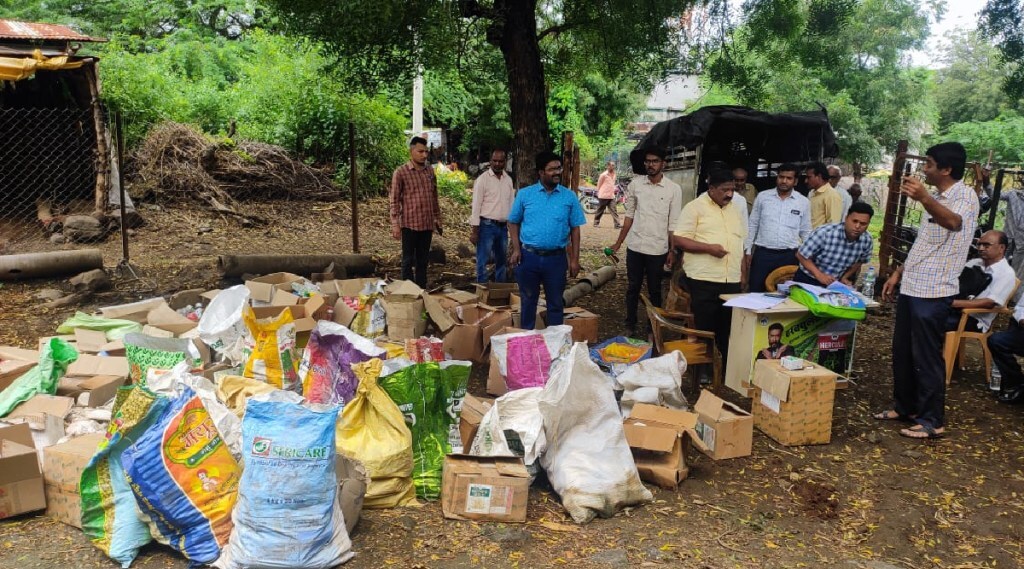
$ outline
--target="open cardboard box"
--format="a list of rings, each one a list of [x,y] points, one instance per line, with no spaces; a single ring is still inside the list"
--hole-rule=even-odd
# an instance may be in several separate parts
[[[263,306],[251,308],[258,320],[277,317],[285,310],[291,311],[296,333],[311,332],[316,325],[318,315],[325,315],[326,307],[325,298],[319,294],[303,299],[301,304],[285,306]]]
[[[459,426],[460,436],[463,446],[463,452],[467,452],[476,436],[478,429],[483,417],[486,413],[493,405],[493,399],[477,398],[467,393],[463,400]]]
[[[39,355],[37,351],[4,346],[0,348],[0,391],[4,390],[19,377],[38,364],[38,359]]]
[[[695,431],[704,444],[701,450],[708,456],[715,460],[719,460],[749,456],[752,451],[752,444],[754,420],[751,414],[743,409],[718,397],[708,390],[702,390],[694,409],[699,418]]]
[[[120,387],[124,385],[127,378],[123,376],[105,376],[101,375],[90,377],[62,377],[57,388],[57,394],[73,398],[78,404],[87,407],[100,407],[113,399]]]
[[[464,291],[456,290],[430,294],[423,294],[425,308],[438,330],[443,334],[456,325],[459,321],[454,311],[459,306],[476,303],[477,298],[474,294]]]
[[[245,286],[250,290],[250,298],[255,301],[262,303],[269,303],[273,300],[275,292],[280,291],[290,292],[292,283],[300,282],[304,279],[301,276],[285,272],[277,272],[246,281]]]
[[[157,328],[173,334],[175,337],[185,333],[197,327],[198,323],[182,315],[165,303],[152,308],[147,315],[147,326]]]
[[[698,418],[697,414],[648,404],[637,403],[623,424],[626,440],[633,452],[635,464],[641,479],[667,489],[674,489],[688,476],[689,470],[685,458],[686,441],[691,439],[698,448],[704,446],[694,430]]]
[[[483,304],[505,307],[511,306],[511,296],[518,291],[518,285],[515,283],[506,283],[490,282],[482,284],[479,283],[475,285],[476,289],[477,301]]]
[[[78,358],[68,366],[66,376],[84,376],[88,377],[99,376],[116,376],[127,377],[129,374],[129,365],[126,357],[119,357],[113,356],[107,357],[88,354],[79,354]]]
[[[30,427],[26,424],[0,427],[0,520],[24,513],[45,509],[46,506],[42,475]]]
[[[43,475],[45,486],[46,515],[71,526],[81,528],[81,502],[79,485],[82,473],[96,452],[98,444],[105,439],[105,433],[90,433],[63,443],[45,448],[43,452]]]
[[[511,312],[507,310],[480,304],[458,306],[453,310],[458,322],[443,338],[445,352],[451,355],[453,359],[485,362],[491,337],[512,324]]]
[[[129,320],[140,323],[146,323],[146,318],[150,310],[167,302],[161,297],[156,297],[131,303],[99,308],[100,314],[105,318]]]

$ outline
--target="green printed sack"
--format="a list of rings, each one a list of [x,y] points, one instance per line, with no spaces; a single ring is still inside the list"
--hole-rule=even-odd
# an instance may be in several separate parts
[[[137,385],[120,389],[116,395],[111,419],[106,434],[106,440],[101,442],[96,453],[83,471],[80,483],[83,531],[93,544],[125,568],[135,559],[139,549],[151,541],[150,527],[140,519],[135,496],[126,478],[121,462],[122,453],[147,430],[162,413],[168,402],[167,398],[157,396],[143,387]]]
[[[408,359],[386,361],[379,384],[400,409],[411,431],[414,463],[413,476],[417,497],[427,500],[436,500],[440,498],[442,473],[444,457],[452,451],[450,438],[453,425],[457,428],[471,368],[471,363],[464,361],[433,362],[414,364]]]
[[[191,340],[182,338],[160,338],[142,334],[131,333],[124,337],[125,354],[129,364],[129,374],[130,382],[145,384],[149,370],[168,371],[182,361],[187,361],[192,369],[202,366],[201,357]]]
[[[855,320],[864,320],[866,316],[866,306],[863,300],[848,287],[837,281],[825,289],[820,287],[806,288],[800,283],[793,284],[789,290],[790,297],[796,302],[808,308],[814,316]]]

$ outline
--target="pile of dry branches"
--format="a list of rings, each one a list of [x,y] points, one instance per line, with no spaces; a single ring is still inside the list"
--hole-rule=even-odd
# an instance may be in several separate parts
[[[215,211],[245,219],[252,219],[239,209],[240,202],[252,199],[318,199],[339,197],[339,192],[328,175],[295,159],[282,147],[256,142],[212,138],[190,126],[167,121],[154,127],[132,155],[128,175],[128,187],[136,197],[154,195],[163,200],[180,201],[202,200]]]

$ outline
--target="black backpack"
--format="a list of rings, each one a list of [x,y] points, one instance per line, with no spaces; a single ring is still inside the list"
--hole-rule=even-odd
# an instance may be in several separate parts
[[[956,297],[958,299],[972,299],[981,293],[988,287],[992,280],[992,276],[984,271],[983,267],[977,266],[969,266],[964,269],[959,277],[959,286],[960,290]]]

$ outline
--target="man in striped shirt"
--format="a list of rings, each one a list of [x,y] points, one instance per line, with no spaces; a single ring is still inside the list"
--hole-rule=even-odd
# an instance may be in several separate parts
[[[401,276],[403,280],[411,280],[424,289],[427,285],[427,263],[433,232],[443,233],[436,180],[433,170],[427,163],[428,152],[425,139],[417,136],[410,140],[410,161],[397,168],[393,175],[390,191],[390,215],[391,237],[402,242]]]
[[[977,194],[962,182],[966,161],[966,151],[960,143],[948,142],[933,146],[926,151],[925,178],[938,191],[930,192],[922,181],[910,176],[904,177],[900,189],[902,194],[919,202],[924,208],[920,229],[904,265],[896,269],[883,286],[883,299],[892,300],[898,284],[901,288],[896,310],[892,349],[893,360],[894,406],[873,416],[879,420],[903,420],[917,423],[913,427],[902,429],[900,435],[911,438],[938,438],[944,434],[945,372],[942,351],[946,322],[954,296],[959,292],[959,276],[964,265],[977,223],[979,204]]]

